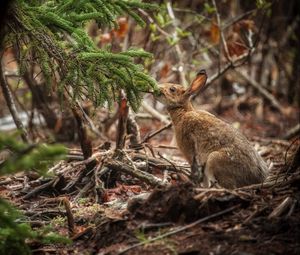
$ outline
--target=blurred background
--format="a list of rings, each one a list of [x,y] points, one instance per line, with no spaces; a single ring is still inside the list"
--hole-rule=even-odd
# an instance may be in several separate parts
[[[251,1],[223,0],[214,1],[206,0],[175,1],[147,1],[159,5],[159,9],[155,11],[138,10],[139,15],[146,23],[145,28],[139,27],[133,19],[127,16],[118,17],[118,28],[104,27],[95,22],[86,23],[86,31],[100,49],[108,49],[116,53],[134,47],[141,48],[153,54],[153,58],[145,60],[137,57],[136,63],[144,65],[145,71],[159,83],[166,82],[178,83],[187,87],[199,69],[206,69],[209,77],[207,89],[193,100],[196,108],[207,110],[229,121],[238,128],[242,128],[248,136],[290,138],[299,132],[300,81],[299,58],[299,1],[293,0],[288,2],[281,0],[268,1],[264,0]],[[3,69],[8,81],[21,120],[27,128],[33,140],[53,139],[60,141],[75,141],[74,117],[65,105],[61,106],[58,98],[46,93],[44,87],[44,78],[35,69],[34,82],[27,76],[19,77],[15,48],[6,48],[3,54]],[[89,100],[82,100],[82,107],[93,120],[93,133],[113,140],[117,137],[115,129],[117,120],[118,104],[113,105],[111,109],[103,108],[94,108]],[[145,93],[142,105],[137,113],[130,113],[141,125],[142,136],[168,122],[166,113],[161,105],[153,100],[153,96]],[[0,91],[0,131],[8,131],[15,127],[3,96]]]

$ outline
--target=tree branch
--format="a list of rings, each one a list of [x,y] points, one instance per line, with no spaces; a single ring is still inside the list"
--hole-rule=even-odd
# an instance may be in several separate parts
[[[3,51],[1,54],[0,60],[0,83],[5,100],[13,119],[17,128],[17,129],[21,131],[21,137],[24,142],[28,142],[29,141],[27,132],[25,128],[18,115],[15,103],[12,96],[11,92],[9,89],[4,72],[2,62]]]
[[[273,107],[277,109],[280,113],[284,114],[284,109],[273,95],[271,94],[259,84],[259,83],[252,79],[247,75],[246,74],[239,71],[235,70],[236,75],[237,74],[246,81],[247,81],[249,85],[250,85],[254,88],[271,103]]]

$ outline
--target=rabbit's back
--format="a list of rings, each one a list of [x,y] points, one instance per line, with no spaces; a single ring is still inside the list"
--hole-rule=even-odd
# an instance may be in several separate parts
[[[173,119],[175,130],[176,139],[179,147],[190,164],[192,164],[193,158],[195,156],[201,165],[205,165],[209,157],[213,155],[212,153],[219,152],[218,157],[215,157],[214,168],[220,169],[216,178],[220,184],[225,187],[236,186],[242,186],[263,181],[267,174],[267,166],[263,160],[255,150],[248,140],[236,129],[229,124],[219,119],[213,115],[205,111],[197,111],[187,111],[177,118]],[[227,179],[234,175],[237,182],[233,185],[227,185]],[[226,184],[222,185],[222,181]]]

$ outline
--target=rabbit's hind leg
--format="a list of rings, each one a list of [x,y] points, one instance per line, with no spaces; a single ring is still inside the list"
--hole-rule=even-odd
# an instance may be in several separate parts
[[[203,165],[199,164],[199,163],[196,156],[194,154],[193,159],[193,161],[191,167],[191,173],[190,177],[191,181],[197,184],[203,182],[204,173],[205,165],[205,164]]]
[[[206,162],[204,173],[204,186],[207,187],[220,187],[232,189],[236,187],[236,182],[231,172],[231,168],[232,166],[230,161],[228,158],[227,154],[223,151],[215,151],[211,153],[210,153]]]

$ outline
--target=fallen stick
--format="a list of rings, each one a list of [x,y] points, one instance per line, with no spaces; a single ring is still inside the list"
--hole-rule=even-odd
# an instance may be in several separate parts
[[[71,237],[73,236],[75,232],[75,228],[74,217],[72,213],[70,203],[67,197],[63,197],[65,198],[62,198],[62,203],[63,201],[66,210],[66,214],[67,218],[68,226],[69,237]]]
[[[127,164],[113,159],[109,159],[105,164],[107,167],[115,171],[120,171],[130,175],[133,177],[137,178],[152,186],[158,186],[162,187],[167,185],[161,180],[155,176],[149,173],[141,171],[142,170],[136,169],[135,169]]]
[[[26,194],[26,195],[22,198],[26,200],[35,196],[36,196],[42,192],[46,190],[52,188],[50,187],[55,187],[58,182],[64,178],[64,177],[60,175],[49,181],[48,182],[37,187],[30,192]]]
[[[300,124],[297,124],[297,125],[293,127],[287,131],[283,138],[286,139],[290,139],[294,137],[295,137],[300,134]]]
[[[234,210],[239,207],[239,205],[235,205],[222,211],[215,213],[200,219],[194,222],[182,227],[177,228],[174,230],[147,240],[141,242],[126,248],[117,253],[118,255],[123,254],[132,249],[143,245],[146,244],[148,244],[154,241],[156,241],[170,236],[186,230],[206,221],[213,219],[228,213]]]
[[[177,173],[182,173],[188,176],[189,176],[190,172],[189,171],[190,167],[188,166],[186,167],[182,166],[178,166],[174,167],[174,164],[172,164],[169,162],[167,162],[164,160],[152,157],[147,156],[142,154],[136,153],[132,155],[133,160],[141,160],[146,161],[148,165],[153,167],[158,168],[161,170],[166,170],[171,171]]]
[[[278,217],[280,216],[293,204],[294,200],[293,198],[288,196],[288,197],[285,198],[271,213],[268,217],[269,219]]]

